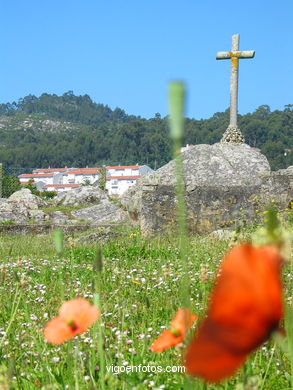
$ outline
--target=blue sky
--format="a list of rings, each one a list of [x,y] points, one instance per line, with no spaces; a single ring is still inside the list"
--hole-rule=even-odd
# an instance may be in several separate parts
[[[1,48],[0,75],[0,103],[15,101],[29,94],[39,96],[42,92],[60,94],[72,89],[76,95],[89,94],[95,102],[106,104],[112,108],[119,107],[131,114],[149,118],[158,112],[164,117],[167,113],[166,91],[169,80],[185,80],[188,92],[186,115],[197,119],[206,118],[229,107],[230,60],[216,61],[216,52],[230,50],[232,34],[240,33],[240,50],[256,50],[255,59],[240,60],[239,97],[239,113],[253,112],[259,105],[268,104],[272,110],[283,109],[285,104],[292,104],[293,86],[292,78],[293,64],[293,0],[249,0],[243,1],[179,0],[26,0],[3,1],[1,7],[0,26]]]

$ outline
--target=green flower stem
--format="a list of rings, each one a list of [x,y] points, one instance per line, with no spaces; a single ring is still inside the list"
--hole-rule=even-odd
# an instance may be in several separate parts
[[[97,338],[98,352],[99,356],[100,370],[99,374],[100,382],[100,389],[105,390],[105,360],[103,342],[103,330],[101,317],[102,309],[101,299],[102,283],[102,270],[103,266],[102,259],[102,253],[101,248],[98,248],[96,256],[93,263],[93,283],[92,281],[94,297],[93,295],[94,304],[100,311],[100,317],[97,323],[94,328],[95,334]]]
[[[19,288],[17,285],[17,287],[14,299],[12,306],[12,312],[11,317],[6,329],[5,333],[1,339],[0,343],[0,347],[1,349],[3,345],[6,338],[15,319],[18,308],[21,300],[22,295],[21,291],[18,297],[18,294]]]
[[[180,300],[182,308],[189,308],[190,304],[189,291],[188,262],[189,246],[186,222],[185,190],[184,177],[184,170],[181,149],[183,138],[184,111],[185,89],[183,82],[172,82],[169,86],[169,100],[170,122],[170,135],[173,142],[173,155],[175,162],[175,174],[176,180],[175,189],[177,204],[176,213],[177,211],[178,230],[180,257],[183,268],[183,274],[180,291]]]
[[[97,330],[98,346],[98,350],[100,367],[100,371],[99,375],[100,379],[100,386],[99,388],[103,390],[105,389],[105,383],[104,378],[105,380],[105,359],[103,345],[103,329],[101,325],[101,317],[100,317],[97,324]],[[94,297],[94,305],[99,308],[100,312],[101,310],[101,303],[100,294],[95,292]]]

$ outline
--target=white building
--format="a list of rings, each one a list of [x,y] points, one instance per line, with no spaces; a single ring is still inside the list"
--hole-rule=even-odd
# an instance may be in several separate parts
[[[39,191],[53,191],[57,193],[67,191],[73,188],[76,188],[83,184],[97,184],[99,179],[101,178],[101,168],[94,167],[96,168],[60,168],[38,169],[34,170],[32,174],[23,174],[18,176],[22,185],[26,185],[31,179]],[[108,191],[109,195],[122,195],[128,188],[136,183],[136,180],[141,176],[153,172],[152,169],[145,165],[134,165],[120,166],[111,166],[105,167],[106,171],[106,188]]]
[[[33,173],[36,174],[44,174],[51,173],[53,174],[60,173],[68,171],[68,168],[49,168],[50,169],[37,169],[33,170]],[[70,169],[75,169],[73,168],[69,168]]]
[[[53,178],[54,174],[52,173],[35,173],[31,174],[22,174],[18,176],[19,179],[21,184],[26,185],[24,184],[28,184],[29,181],[33,181],[35,184],[40,181],[41,181],[46,184],[53,184]]]
[[[109,166],[105,168],[107,173],[106,178],[106,188],[108,191],[109,195],[116,195],[121,196],[125,191],[136,183],[137,179],[143,175],[154,172],[151,168],[145,165],[138,165],[124,166],[118,165],[120,166]]]
[[[21,184],[26,185],[31,179],[36,185],[41,182],[45,185],[56,183],[62,183],[62,174],[67,171],[68,171],[68,168],[54,168],[52,169],[39,169],[33,170],[33,174],[22,174],[18,176],[19,179]],[[72,169],[74,168],[69,168]]]
[[[194,146],[193,144],[186,144],[186,146],[181,147],[180,150],[181,153],[187,150],[188,150]]]
[[[106,179],[106,188],[110,196],[111,195],[116,195],[120,196],[129,188],[135,184],[137,180],[140,176],[125,176],[121,175],[123,176],[107,176]]]
[[[78,186],[83,183],[84,184],[88,183],[91,184],[96,183],[100,176],[100,168],[55,168],[53,169],[38,169],[34,170],[32,174],[22,174],[18,176],[19,180],[22,185],[26,185],[30,180],[34,183],[39,191],[47,190],[50,191],[55,186],[57,192],[58,187],[63,190],[63,188],[61,185],[69,185],[65,187],[63,187],[67,190]],[[72,187],[71,184],[75,184]]]
[[[108,166],[107,165],[106,170],[109,176],[137,176],[140,174],[139,171],[142,166],[140,165],[133,165],[123,166],[120,165],[116,166]]]
[[[84,184],[88,183],[89,184],[93,184],[98,181],[101,175],[100,170],[100,168],[78,168],[65,172],[62,174],[63,178],[62,184]]]

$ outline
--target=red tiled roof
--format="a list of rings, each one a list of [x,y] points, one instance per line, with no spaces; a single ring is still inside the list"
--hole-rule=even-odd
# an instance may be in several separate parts
[[[40,172],[54,172],[58,171],[63,172],[68,170],[68,168],[52,168],[48,169],[38,169],[34,170],[35,173]]]
[[[78,168],[80,169],[76,169],[66,172],[66,174],[72,174],[76,175],[89,174],[95,174],[99,173],[100,169],[101,168]]]
[[[48,174],[22,174],[17,177],[21,178],[32,177],[38,178],[36,177],[51,177],[55,174],[51,173],[46,173]]]
[[[138,168],[142,166],[143,165],[130,165],[128,166],[109,166],[105,168],[108,169],[121,169],[134,168]]]
[[[20,184],[22,185],[26,185],[29,183],[27,181],[23,182],[24,181],[20,181]],[[31,182],[34,183],[34,181]]]
[[[136,179],[140,177],[142,177],[138,175],[136,176],[110,176],[106,177],[106,180],[116,179],[120,180],[121,179]]]
[[[54,187],[55,188],[71,187],[78,187],[81,185],[79,184],[48,184],[50,185],[45,185],[44,188]]]

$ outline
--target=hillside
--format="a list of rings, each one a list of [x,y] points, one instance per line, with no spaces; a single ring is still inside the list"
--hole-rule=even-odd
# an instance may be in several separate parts
[[[156,114],[154,118],[148,119],[127,115],[122,109],[118,108],[111,110],[107,105],[94,103],[88,95],[76,96],[70,91],[60,96],[47,94],[43,94],[39,97],[31,95],[25,97],[19,101],[0,105],[0,161],[7,167],[87,166],[110,164],[126,164],[145,163],[154,168],[161,166],[171,159],[171,145],[168,134],[168,119]],[[293,105],[289,104],[282,110],[271,111],[269,106],[265,105],[261,106],[254,112],[239,117],[239,125],[249,145],[260,149],[268,158],[273,169],[278,169],[293,165],[293,133]],[[184,143],[198,144],[203,143],[214,143],[219,141],[229,122],[229,113],[227,109],[225,112],[215,113],[211,118],[198,120],[186,118]]]

